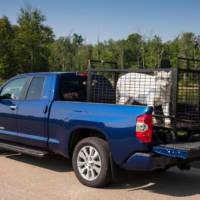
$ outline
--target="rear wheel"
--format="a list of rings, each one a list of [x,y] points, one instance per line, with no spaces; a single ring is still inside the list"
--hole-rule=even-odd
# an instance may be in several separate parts
[[[108,143],[102,139],[94,137],[90,137],[82,140],[77,144],[74,151],[72,160],[75,173],[80,182],[84,184],[85,185],[92,187],[100,187],[104,186],[109,182],[110,178],[110,167],[109,152]]]

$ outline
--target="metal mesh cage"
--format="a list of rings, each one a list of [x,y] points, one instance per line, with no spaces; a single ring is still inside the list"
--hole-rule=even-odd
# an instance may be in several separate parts
[[[154,124],[158,126],[171,127],[174,121],[172,116],[173,112],[173,108],[172,103],[174,98],[173,91],[172,82],[173,74],[173,70],[169,69],[139,69],[100,69],[90,68],[88,76],[88,101],[92,102],[103,103],[113,103],[123,105],[139,105],[150,106],[154,107]]]
[[[109,68],[104,66],[102,68],[102,63],[96,67],[89,67],[88,70],[87,96],[87,100],[91,102],[104,103],[113,103],[123,105],[137,105],[152,106],[154,109],[154,126],[177,129],[195,130],[200,128],[200,69],[200,61],[192,59],[179,58],[177,68],[167,69],[117,69],[117,66],[112,63],[112,67]]]
[[[200,62],[199,60],[191,59],[179,58],[178,67],[178,75],[177,96],[177,124],[181,127],[188,129],[192,128],[193,129],[198,129],[200,126],[200,69]]]

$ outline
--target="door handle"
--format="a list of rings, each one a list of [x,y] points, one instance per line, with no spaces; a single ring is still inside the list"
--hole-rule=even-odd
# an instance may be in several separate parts
[[[9,106],[11,110],[16,110],[17,106],[16,105],[13,105]]]

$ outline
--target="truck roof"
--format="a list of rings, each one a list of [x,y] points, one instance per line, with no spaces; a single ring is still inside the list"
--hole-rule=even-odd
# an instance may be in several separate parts
[[[60,74],[76,74],[76,72],[33,72],[29,73],[19,74],[20,76],[23,75],[31,76],[36,75],[53,75],[57,74],[55,75]]]
[[[62,75],[66,74],[71,75],[69,74],[73,75],[80,74],[77,72],[33,72],[29,73],[19,74],[15,76],[12,78],[11,79],[18,77],[27,76],[37,76],[44,75],[48,76],[57,75],[64,74]]]

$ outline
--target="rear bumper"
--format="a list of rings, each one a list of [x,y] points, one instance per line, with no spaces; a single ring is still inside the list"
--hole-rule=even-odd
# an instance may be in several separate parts
[[[172,161],[172,159],[168,157],[160,156],[157,155],[153,153],[135,153],[129,158],[123,166],[123,168],[128,170],[145,171],[152,171],[158,169],[163,169],[170,165]]]
[[[170,144],[163,144],[156,146],[154,146],[151,153],[135,153],[129,157],[125,163],[124,163],[123,167],[128,170],[129,170],[152,171],[158,169],[163,169],[171,166],[180,165],[182,164],[189,163],[196,160],[200,160],[200,141],[195,141],[197,142],[176,143]]]

